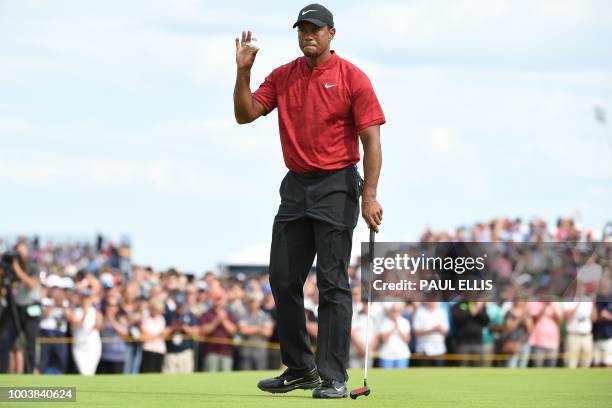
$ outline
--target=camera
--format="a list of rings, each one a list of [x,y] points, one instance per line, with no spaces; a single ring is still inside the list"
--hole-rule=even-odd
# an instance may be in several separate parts
[[[3,252],[1,259],[1,263],[10,265],[12,264],[14,260],[19,258],[19,254],[17,252],[13,251],[8,251],[4,253]]]
[[[19,259],[19,254],[13,251],[10,251],[3,253],[0,259],[0,266],[3,271],[3,284],[8,285],[16,280],[17,280],[12,265],[15,259]]]

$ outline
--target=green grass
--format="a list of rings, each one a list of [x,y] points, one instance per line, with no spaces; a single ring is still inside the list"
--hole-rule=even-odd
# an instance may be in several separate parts
[[[373,393],[368,397],[361,397],[355,401],[349,399],[326,401],[311,399],[311,392],[299,390],[287,394],[271,395],[258,390],[255,385],[259,379],[277,374],[273,372],[200,373],[188,375],[174,375],[98,376],[92,377],[70,376],[0,376],[0,386],[75,386],[77,390],[77,403],[0,403],[0,406],[33,407],[130,407],[238,407],[242,408],[295,407],[311,407],[316,405],[345,404],[372,407],[483,407],[490,408],[513,407],[612,407],[612,370],[598,369],[582,370],[550,369],[530,369],[524,370],[463,368],[412,368],[405,370],[371,370],[369,382]],[[361,386],[361,371],[351,371],[350,388]]]

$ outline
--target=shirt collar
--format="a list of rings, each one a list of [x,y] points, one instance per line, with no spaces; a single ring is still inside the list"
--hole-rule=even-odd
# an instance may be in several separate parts
[[[334,50],[331,50],[331,57],[319,66],[312,68],[310,68],[307,61],[307,57],[303,56],[302,59],[302,65],[306,72],[310,70],[315,71],[324,71],[332,68],[336,65],[339,58]]]

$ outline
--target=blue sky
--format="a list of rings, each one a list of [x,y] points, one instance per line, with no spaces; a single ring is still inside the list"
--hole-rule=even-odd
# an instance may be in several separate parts
[[[44,236],[88,237],[99,231],[111,236],[132,235],[135,261],[202,272],[226,260],[267,259],[272,221],[279,204],[278,186],[286,171],[282,158],[275,114],[241,127],[233,121],[232,93],[235,76],[234,39],[244,29],[251,28],[262,44],[252,74],[253,91],[272,69],[301,55],[291,26],[304,2],[230,2],[134,0],[105,2],[0,0],[0,136],[1,234],[38,233]],[[612,38],[612,3],[608,1],[424,0],[396,2],[326,2],[335,17],[337,34],[332,44],[337,53],[363,68],[374,85],[388,120],[382,129],[384,163],[378,193],[385,212],[380,240],[414,240],[427,225],[440,230],[497,216],[554,218],[579,213],[583,225],[599,230],[612,215],[612,129],[594,121],[593,106],[602,106],[612,115],[612,49],[606,39]],[[367,238],[366,226],[360,220],[354,242]]]

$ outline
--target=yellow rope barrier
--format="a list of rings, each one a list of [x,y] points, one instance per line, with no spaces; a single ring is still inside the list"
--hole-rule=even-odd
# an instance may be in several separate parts
[[[191,336],[185,335],[184,337],[197,342],[201,342],[209,344],[222,344],[240,347],[248,347],[274,349],[280,349],[280,344],[278,343],[255,340],[233,339],[223,338],[208,336]],[[512,357],[512,354],[446,354],[439,356],[430,356],[418,354],[412,354],[410,360],[431,360],[454,361],[503,361]],[[72,344],[76,341],[71,337],[39,337],[36,341],[40,344]],[[579,352],[560,352],[556,353],[555,359],[564,358],[567,356],[579,356],[585,354],[594,355],[593,351],[589,353]],[[529,360],[539,360],[550,359],[550,355],[545,355],[529,354]],[[133,343],[140,342],[140,339],[129,337],[121,339],[127,343]],[[113,343],[117,341],[116,338],[107,338],[101,337],[101,343]],[[378,352],[374,352],[373,356],[378,358]],[[164,338],[169,342],[173,337]],[[606,353],[597,353],[600,354],[612,354],[612,352]]]

